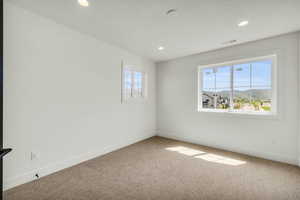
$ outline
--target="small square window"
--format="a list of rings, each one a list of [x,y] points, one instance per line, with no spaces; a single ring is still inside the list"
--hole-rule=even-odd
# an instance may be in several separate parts
[[[136,70],[131,69],[133,68],[128,67],[124,67],[122,71],[122,101],[126,101],[132,99],[140,99],[145,98],[146,94],[145,96],[146,90],[145,91],[146,82],[146,75],[144,72]]]

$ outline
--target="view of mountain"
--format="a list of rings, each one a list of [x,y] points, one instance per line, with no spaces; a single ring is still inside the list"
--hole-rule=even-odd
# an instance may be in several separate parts
[[[235,90],[234,93],[234,97],[242,98],[246,98],[246,99],[250,97],[253,99],[266,100],[270,100],[272,95],[272,93],[271,89],[252,89],[248,90]],[[227,91],[211,92],[203,91],[203,94],[209,97],[213,97],[214,94],[218,95],[216,96],[226,97],[230,98],[230,93],[231,92]]]

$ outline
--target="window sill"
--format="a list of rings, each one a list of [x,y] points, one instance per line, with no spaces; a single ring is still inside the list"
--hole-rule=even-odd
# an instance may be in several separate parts
[[[122,99],[121,103],[124,104],[137,104],[144,103],[148,100],[147,99],[146,97],[132,97],[130,98]]]
[[[277,120],[279,119],[279,115],[276,113],[268,113],[250,112],[241,112],[229,111],[221,110],[203,109],[199,109],[198,112],[201,113],[209,113],[213,115],[223,116],[226,117],[232,117],[256,119],[264,119],[273,120]]]

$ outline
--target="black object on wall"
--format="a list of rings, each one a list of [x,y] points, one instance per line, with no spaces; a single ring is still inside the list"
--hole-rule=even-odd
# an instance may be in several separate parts
[[[3,149],[3,16],[3,0],[0,0],[1,23],[0,30],[1,34],[0,38],[1,42],[0,51],[0,89],[1,90],[0,92],[1,98],[0,96],[1,106],[1,118],[0,122],[1,126],[0,135],[0,190],[1,188],[0,195],[0,200],[4,199],[3,198],[2,192],[3,190],[3,156],[4,156],[12,150],[13,149]]]

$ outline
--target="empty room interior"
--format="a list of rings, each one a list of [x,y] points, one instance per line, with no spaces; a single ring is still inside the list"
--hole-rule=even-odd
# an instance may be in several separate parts
[[[2,107],[1,126],[1,191],[0,200],[253,200],[300,200],[300,0],[107,0],[0,0],[1,10],[1,91]]]

